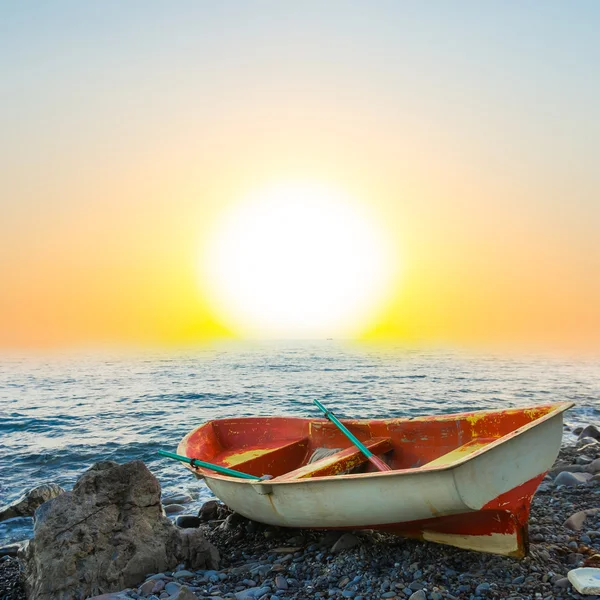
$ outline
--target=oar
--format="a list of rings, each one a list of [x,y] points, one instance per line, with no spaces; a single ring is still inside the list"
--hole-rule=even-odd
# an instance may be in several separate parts
[[[384,462],[367,449],[337,418],[334,414],[324,407],[316,398],[313,403],[323,412],[324,416],[340,429],[346,436],[368,459],[379,471],[391,471],[392,469]]]
[[[193,466],[198,466],[213,470],[219,473],[244,479],[261,480],[262,478],[238,471],[217,465],[212,464],[198,459],[188,457],[162,450],[158,450],[158,454],[160,455],[187,463]]]

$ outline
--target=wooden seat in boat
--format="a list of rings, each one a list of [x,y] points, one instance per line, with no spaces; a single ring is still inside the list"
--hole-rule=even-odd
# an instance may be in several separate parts
[[[367,461],[367,457],[356,447],[352,446],[336,453],[304,466],[284,474],[276,478],[277,481],[286,481],[338,474],[343,472]],[[373,438],[362,443],[374,454],[382,454],[389,451],[393,448],[391,438],[385,437]]]
[[[289,440],[281,440],[250,448],[230,450],[225,451],[215,456],[215,463],[240,471],[260,476],[266,473],[277,474],[279,468],[279,473],[285,472],[286,464],[288,469],[301,463],[307,452],[309,443],[308,437]]]
[[[497,438],[475,438],[445,454],[421,466],[422,467],[440,467],[449,465],[471,454],[492,442]]]

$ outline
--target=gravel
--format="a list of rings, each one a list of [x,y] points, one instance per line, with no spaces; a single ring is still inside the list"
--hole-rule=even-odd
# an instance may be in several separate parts
[[[26,596],[21,579],[20,566],[18,559],[8,556],[0,558],[0,600],[24,600]]]

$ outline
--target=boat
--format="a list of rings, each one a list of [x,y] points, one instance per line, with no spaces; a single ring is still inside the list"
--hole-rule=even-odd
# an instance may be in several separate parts
[[[408,418],[372,419],[341,419],[343,425],[391,470],[379,470],[329,419],[282,416],[217,419],[205,423],[184,436],[177,449],[180,456],[205,461],[226,472],[247,474],[250,478],[231,476],[192,462],[188,466],[229,508],[252,520],[275,526],[312,529],[379,530],[476,551],[519,557],[528,554],[528,518],[533,495],[557,457],[562,441],[563,413],[574,404],[565,402],[537,406]]]

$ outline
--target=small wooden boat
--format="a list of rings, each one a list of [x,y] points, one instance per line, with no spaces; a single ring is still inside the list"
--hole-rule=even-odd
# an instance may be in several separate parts
[[[268,473],[272,479],[248,480],[221,474],[207,468],[188,466],[227,506],[250,519],[276,526],[321,529],[377,529],[467,549],[520,557],[526,556],[528,548],[527,524],[532,496],[559,453],[563,430],[562,415],[573,403],[557,403],[533,407],[426,417],[371,420],[343,420],[343,424],[372,452],[391,467],[390,471],[377,472],[361,452],[328,420],[319,418],[267,417],[222,419],[207,422],[184,437],[177,450],[180,454],[260,477]]]

